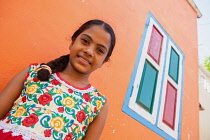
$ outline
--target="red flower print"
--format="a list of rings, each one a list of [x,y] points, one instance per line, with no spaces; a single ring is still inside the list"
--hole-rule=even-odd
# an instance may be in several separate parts
[[[34,82],[38,82],[40,80],[36,77],[34,78],[33,79]]]
[[[26,103],[26,97],[25,95],[22,99],[23,104],[25,101]]]
[[[50,129],[46,129],[44,132],[44,136],[46,137],[50,137],[52,132],[51,131]]]
[[[97,109],[95,106],[94,111],[95,114],[97,110]]]
[[[74,134],[70,133],[69,134],[65,136],[64,140],[72,140],[73,135]]]
[[[7,120],[6,123],[8,123],[12,120]]]
[[[99,96],[101,96],[101,94],[99,93],[96,94]]]
[[[84,131],[86,127],[85,125],[82,129],[82,131]]]
[[[37,115],[33,113],[34,114],[32,114],[28,117],[27,117],[22,121],[22,125],[27,126],[25,127],[29,127],[36,124],[39,120]]]
[[[80,110],[82,111],[77,112],[76,117],[77,117],[77,121],[81,123],[81,122],[85,120],[86,116],[86,114],[84,110]]]
[[[55,79],[54,79],[50,82],[54,85],[57,85],[62,84],[60,82]]]
[[[84,93],[86,94],[83,94],[83,97],[87,103],[88,102],[91,101],[90,95],[88,93]]]
[[[38,63],[33,63],[29,66],[34,65],[38,65]]]
[[[63,113],[64,112],[64,108],[63,107],[59,107],[58,110],[58,112]]]
[[[72,89],[68,89],[69,94],[70,93],[73,93],[73,90]]]
[[[49,93],[45,93],[38,98],[39,103],[43,105],[43,106],[51,102],[49,101],[52,101],[52,95],[49,94]]]

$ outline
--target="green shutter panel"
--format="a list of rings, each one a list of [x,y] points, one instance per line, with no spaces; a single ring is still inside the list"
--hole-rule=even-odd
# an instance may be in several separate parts
[[[154,98],[156,89],[156,85],[157,81],[158,72],[149,62],[145,61],[142,77],[141,79],[139,88],[138,93],[136,100],[136,104],[137,103],[143,107],[146,110],[151,113],[152,113]]]
[[[179,56],[176,51],[172,48],[171,51],[170,58],[169,71],[169,75],[177,84],[178,82],[179,68]]]

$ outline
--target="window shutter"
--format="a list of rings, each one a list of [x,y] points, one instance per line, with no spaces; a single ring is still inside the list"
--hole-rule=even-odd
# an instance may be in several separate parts
[[[163,37],[161,33],[157,30],[155,26],[153,26],[152,32],[149,45],[148,53],[153,59],[157,64],[159,64],[161,52],[162,46]]]
[[[172,84],[168,82],[167,85],[166,96],[165,100],[165,104],[163,118],[163,122],[167,125],[172,129],[174,130],[175,119],[176,113],[176,105],[177,91],[172,85]]]
[[[153,104],[154,100],[154,98],[156,87],[158,71],[149,63],[146,61],[145,61],[143,73],[139,88],[138,93],[136,100],[136,102],[142,106],[148,111],[151,113],[152,113]]]
[[[179,68],[179,56],[172,47],[171,52],[170,58],[169,71],[169,75],[177,84],[178,82]]]

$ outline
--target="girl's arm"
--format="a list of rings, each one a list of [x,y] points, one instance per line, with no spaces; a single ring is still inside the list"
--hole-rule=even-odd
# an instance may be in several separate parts
[[[92,123],[90,124],[88,129],[83,140],[99,140],[101,134],[105,124],[107,115],[108,113],[108,103],[106,102],[99,114],[98,114]]]
[[[26,68],[19,73],[9,82],[5,88],[0,94],[0,119],[2,119],[6,114],[7,113],[8,113],[12,106],[14,102],[19,96],[23,88],[24,83],[24,79],[26,75],[29,68]]]

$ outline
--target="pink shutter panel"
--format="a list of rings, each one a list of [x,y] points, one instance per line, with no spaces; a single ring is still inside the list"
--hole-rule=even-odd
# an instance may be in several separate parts
[[[176,104],[177,94],[177,90],[169,81],[167,84],[166,96],[165,101],[164,111],[163,118],[163,122],[167,125],[172,129],[174,130],[175,119],[176,113]]]
[[[161,52],[162,49],[163,35],[159,32],[155,26],[153,26],[152,32],[149,44],[148,54],[150,55],[157,64],[159,64]]]

